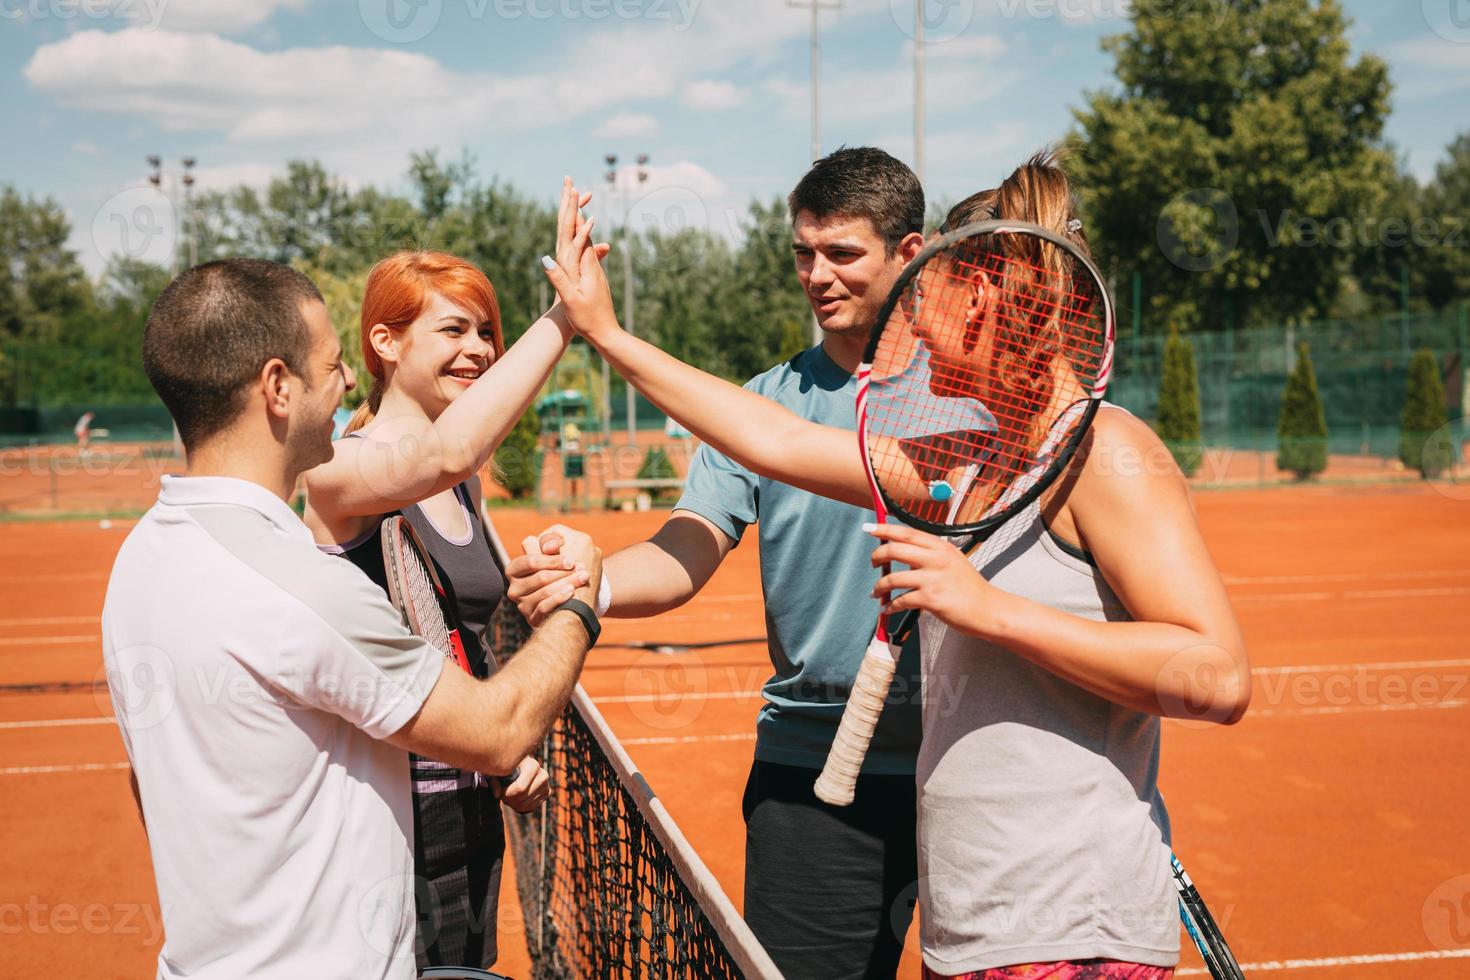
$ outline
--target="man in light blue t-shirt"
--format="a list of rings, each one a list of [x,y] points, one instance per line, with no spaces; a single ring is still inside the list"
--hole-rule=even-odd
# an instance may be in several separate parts
[[[752,523],[757,525],[769,648],[774,674],[764,685],[755,754],[742,805],[747,826],[745,917],[784,974],[804,978],[893,977],[899,960],[916,889],[914,770],[920,736],[917,631],[906,648],[851,807],[838,809],[816,800],[812,787],[827,754],[876,620],[872,542],[859,528],[873,513],[757,476],[706,445],[691,462],[684,493],[667,522],[651,539],[611,555],[603,563],[611,616],[648,617],[679,606],[697,594]],[[923,246],[924,197],[918,180],[906,165],[876,148],[843,148],[816,162],[788,197],[796,270],[824,336],[822,343],[752,379],[746,386],[814,422],[855,429],[856,370],[878,311],[899,274]],[[531,557],[511,562],[508,593],[529,617],[554,584]]]

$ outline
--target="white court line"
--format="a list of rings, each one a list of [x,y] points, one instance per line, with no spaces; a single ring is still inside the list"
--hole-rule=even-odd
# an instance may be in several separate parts
[[[65,573],[33,574],[21,576],[8,576],[0,577],[0,585],[21,585],[36,582],[91,581],[107,579],[108,574],[97,572],[90,573]]]
[[[30,637],[10,637],[0,638],[0,646],[47,645],[58,645],[101,642],[100,634],[90,634],[86,635],[56,636]]]
[[[1313,969],[1461,958],[1470,958],[1470,948],[1457,949],[1331,957],[1313,959],[1293,959],[1240,964],[1243,973]],[[1177,970],[1175,976],[1209,976],[1208,969],[1191,967]]]
[[[1403,703],[1368,705],[1325,706],[1296,709],[1261,709],[1257,711],[1247,711],[1247,716],[1276,717],[1307,715],[1332,715],[1356,713],[1419,710],[1452,709],[1466,706],[1470,701],[1462,700],[1451,700],[1442,702],[1420,703]]]
[[[23,775],[61,773],[107,771],[113,771],[131,768],[128,762],[103,764],[99,763],[71,765],[14,767],[0,769],[0,775]]]
[[[71,616],[69,617],[11,618],[7,619],[0,619],[0,627],[27,626],[93,624],[100,623],[100,616]]]
[[[754,741],[756,737],[754,733],[740,733],[736,734],[674,737],[670,736],[658,737],[644,737],[621,740],[623,745],[657,745],[686,744],[708,742]]]
[[[112,724],[116,722],[115,716],[103,717],[55,719],[0,722],[0,730],[83,726],[92,725]]]
[[[642,695],[633,695],[593,696],[594,701],[599,704],[610,703],[637,703],[682,700],[687,698],[720,699],[759,699],[763,693],[759,690],[755,691],[725,691],[701,693],[685,692],[677,692]]]
[[[1223,580],[1227,586],[1242,585],[1287,584],[1306,584],[1336,582],[1345,582],[1450,578],[1470,578],[1470,568],[1459,570],[1419,570],[1399,572],[1362,572],[1268,576],[1244,576],[1222,575]]]
[[[1252,676],[1267,676],[1281,674],[1352,672],[1366,670],[1402,670],[1441,669],[1470,666],[1470,659],[1444,659],[1433,660],[1394,662],[1377,662],[1313,666],[1311,665],[1256,668],[1252,670]]]
[[[1335,592],[1270,593],[1259,594],[1231,595],[1230,602],[1235,605],[1269,604],[1275,602],[1299,602],[1336,600],[1351,601],[1415,598],[1432,598],[1470,595],[1470,587],[1443,587],[1439,588],[1366,590]]]

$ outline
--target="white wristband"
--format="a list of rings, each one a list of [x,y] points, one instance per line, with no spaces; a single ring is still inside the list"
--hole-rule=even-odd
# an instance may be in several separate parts
[[[613,595],[609,578],[604,571],[601,577],[596,604],[596,613],[599,618],[605,616],[610,608]]]

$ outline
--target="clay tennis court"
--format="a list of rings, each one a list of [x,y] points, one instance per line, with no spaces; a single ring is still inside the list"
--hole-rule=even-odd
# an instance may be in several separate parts
[[[1166,723],[1162,783],[1173,817],[1176,849],[1223,925],[1248,974],[1362,978],[1452,978],[1470,974],[1470,650],[1470,493],[1407,482],[1390,486],[1310,486],[1198,494],[1200,517],[1245,629],[1255,669],[1255,697],[1247,719],[1230,729]],[[95,521],[6,523],[0,534],[0,789],[5,817],[0,824],[0,971],[6,976],[151,976],[162,929],[145,841],[128,792],[123,752],[105,693],[86,686],[100,677],[99,613],[110,563],[129,526],[125,521],[104,530]],[[753,748],[753,720],[768,664],[762,644],[746,644],[672,655],[617,649],[617,642],[739,639],[763,633],[754,541],[737,549],[702,595],[687,607],[650,620],[609,622],[582,681],[733,900],[740,905],[743,838],[738,803]],[[646,537],[665,517],[657,513],[570,515],[568,522],[593,532],[608,550]],[[500,923],[503,971],[528,976],[513,890],[507,886]],[[510,546],[553,519],[533,512],[496,509],[493,520]],[[1200,974],[1198,958],[1186,947],[1180,975]],[[792,855],[792,874],[821,873]],[[917,976],[917,956],[909,954],[904,976]]]

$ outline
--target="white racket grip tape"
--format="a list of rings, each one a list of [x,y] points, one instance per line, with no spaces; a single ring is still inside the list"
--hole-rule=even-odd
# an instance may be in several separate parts
[[[815,784],[815,794],[820,800],[835,806],[847,806],[853,801],[857,780],[889,691],[896,668],[896,652],[885,642],[875,637],[865,654],[823,769]]]

